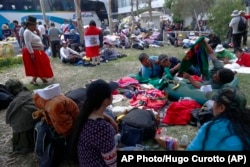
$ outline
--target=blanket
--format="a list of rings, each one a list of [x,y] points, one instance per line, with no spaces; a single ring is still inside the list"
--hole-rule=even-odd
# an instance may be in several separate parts
[[[228,64],[224,65],[224,68],[227,68],[233,70],[231,71],[236,71],[238,73],[246,74],[250,74],[250,67],[239,66],[237,63],[232,63],[234,64]]]

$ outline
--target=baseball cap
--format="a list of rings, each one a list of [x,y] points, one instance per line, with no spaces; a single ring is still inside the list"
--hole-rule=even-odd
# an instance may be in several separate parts
[[[231,108],[234,108],[245,109],[246,107],[247,102],[245,94],[238,89],[233,87],[227,87],[220,89],[213,97],[212,99],[217,102],[221,103]]]

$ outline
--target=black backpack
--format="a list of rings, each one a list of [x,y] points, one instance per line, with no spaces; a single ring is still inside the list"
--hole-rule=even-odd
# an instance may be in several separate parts
[[[120,126],[121,130],[121,141],[124,145],[129,146],[134,146],[137,144],[142,144],[143,140],[153,139],[155,135],[157,128],[157,123],[155,117],[155,116],[151,110],[146,110],[142,109],[134,108],[123,118]]]
[[[191,119],[189,123],[194,126],[200,127],[205,123],[213,119],[214,115],[213,116],[213,111],[212,109],[208,109],[205,107],[203,107],[199,109],[195,109],[191,111]]]
[[[241,31],[239,32],[244,31],[245,31],[247,27],[246,20],[241,16],[240,15],[240,20],[238,24],[238,31]]]
[[[71,99],[76,103],[80,110],[83,104],[86,99],[86,90],[88,89],[81,87],[70,91],[65,94],[65,96]]]
[[[0,84],[0,110],[5,109],[9,106],[10,102],[14,99],[14,97],[7,89],[5,85]]]

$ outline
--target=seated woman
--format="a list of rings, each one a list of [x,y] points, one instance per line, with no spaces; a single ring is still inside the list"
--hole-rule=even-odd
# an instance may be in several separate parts
[[[116,60],[118,55],[118,53],[116,49],[114,44],[112,43],[104,42],[104,48],[102,52],[101,59],[102,62],[107,62],[111,60]]]
[[[193,141],[188,145],[187,150],[190,151],[245,151],[250,150],[250,129],[248,128],[250,125],[250,114],[249,109],[246,109],[246,103],[247,103],[245,95],[239,91],[235,88],[228,87],[220,90],[217,95],[214,96],[213,112],[215,116],[213,120],[202,125]]]
[[[62,44],[63,44],[61,48],[60,49],[60,53],[61,61],[64,63],[69,63],[73,64],[79,62],[77,61],[82,60],[82,58],[79,53],[75,51],[67,46],[67,42],[65,41],[63,41]]]
[[[218,46],[217,44],[215,51],[216,55],[219,60],[223,61],[224,64],[226,64],[234,62],[236,59],[235,55],[231,52],[226,49],[220,44]]]
[[[107,121],[108,116],[104,114],[105,109],[113,102],[112,93],[118,86],[118,84],[113,82],[109,83],[109,84],[104,81],[99,79],[90,83],[87,87],[86,99],[81,110],[76,122],[72,137],[72,151],[71,155],[73,160],[79,164],[79,166],[87,166],[91,167],[104,166],[116,166],[116,161],[117,153],[115,140],[116,128],[114,128],[114,121],[112,121],[112,118]]]

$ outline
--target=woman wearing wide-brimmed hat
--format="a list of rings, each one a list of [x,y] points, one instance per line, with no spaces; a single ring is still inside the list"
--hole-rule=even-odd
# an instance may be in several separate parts
[[[23,60],[26,76],[32,76],[33,78],[31,82],[29,83],[36,85],[37,85],[37,78],[40,77],[44,84],[48,83],[47,78],[51,78],[53,77],[53,73],[50,62],[49,58],[45,52],[44,51],[44,46],[41,39],[40,35],[37,33],[36,22],[36,18],[32,16],[28,16],[26,23],[27,28],[24,32],[24,39],[26,47],[22,49]]]

